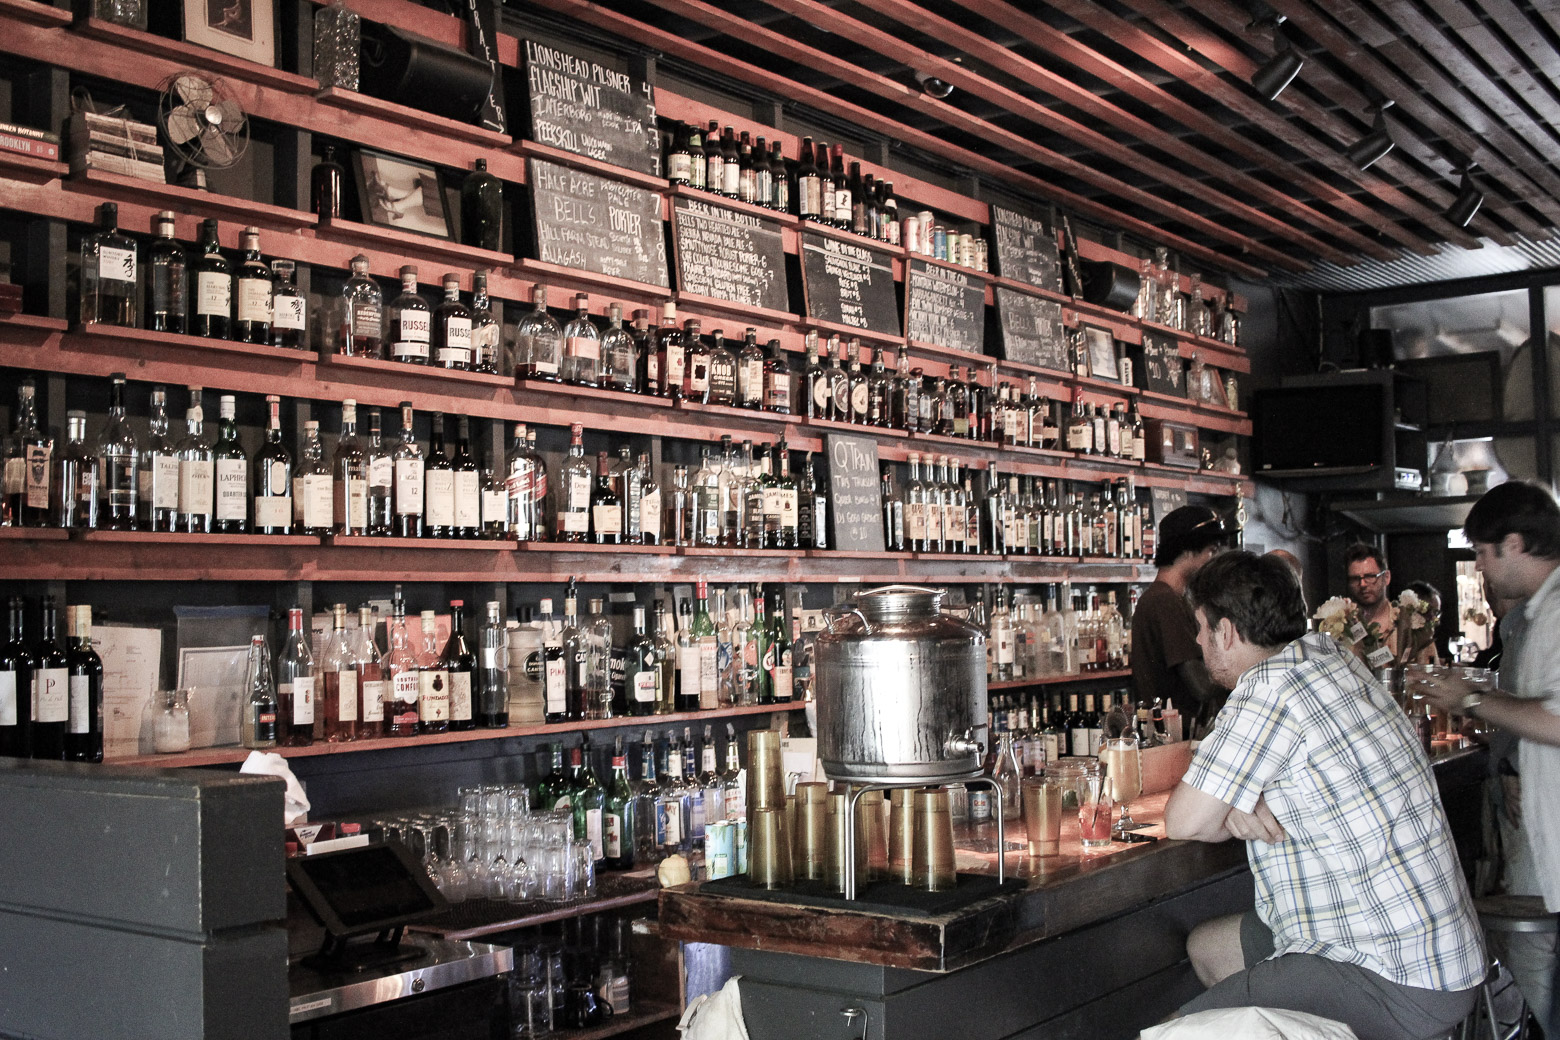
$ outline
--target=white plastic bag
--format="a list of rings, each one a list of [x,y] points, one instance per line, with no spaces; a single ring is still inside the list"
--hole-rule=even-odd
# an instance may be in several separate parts
[[[745,1026],[738,983],[741,976],[729,978],[721,989],[712,994],[701,994],[686,1009],[678,1024],[678,1029],[684,1040],[750,1040]]]

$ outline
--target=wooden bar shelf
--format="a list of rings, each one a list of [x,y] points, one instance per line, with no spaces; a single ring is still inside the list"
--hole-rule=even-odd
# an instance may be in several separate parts
[[[1109,670],[1064,675],[1032,677],[999,681],[988,681],[987,686],[988,691],[998,691],[1024,688],[1043,685],[1075,684],[1131,678],[1133,672],[1129,669]]]
[[[67,8],[56,7],[44,0],[0,0],[0,15],[12,15],[24,21],[39,25],[61,27],[69,25],[73,18],[71,11]]]
[[[508,254],[461,244],[457,241],[337,218],[320,222],[317,234],[321,239],[351,242],[367,242],[414,256],[427,256],[463,265],[463,284],[469,286],[469,270],[480,268],[506,269],[514,263],[514,257]],[[434,280],[431,276],[426,282],[433,284]]]
[[[99,324],[73,325],[70,330],[73,343],[95,350],[121,352],[130,344],[138,356],[143,346],[212,357],[227,355],[232,357],[235,364],[250,369],[241,358],[256,359],[269,363],[271,368],[301,366],[312,364],[314,355],[309,351],[189,335]]]
[[[180,215],[210,216],[244,225],[258,225],[276,230],[283,230],[314,226],[318,220],[315,214],[251,200],[125,176],[104,171],[87,169],[71,175],[64,184],[67,189],[144,203],[150,198],[160,199]]]
[[[671,295],[679,307],[686,306],[697,312],[713,311],[737,317],[745,323],[761,328],[768,326],[795,327],[803,321],[798,315],[692,293],[677,290]]]
[[[377,372],[390,376],[449,381],[484,386],[509,388],[515,384],[512,378],[494,374],[448,369],[433,365],[421,365],[378,358],[328,353],[319,356],[318,365],[327,368],[359,369],[368,372]]]
[[[496,149],[508,149],[513,143],[513,137],[478,126],[377,98],[359,92],[338,87],[319,88],[316,97],[324,105],[377,117],[404,127],[414,127],[434,134]],[[378,146],[386,146],[390,141],[381,141]]]
[[[514,142],[513,149],[522,156],[567,166],[665,195],[672,187],[664,178],[623,167],[530,140],[519,140]]]
[[[64,176],[68,171],[68,166],[63,162],[6,150],[0,149],[0,169],[21,179],[35,181],[43,181]],[[43,6],[32,0],[19,0],[30,6]]]
[[[87,16],[76,22],[75,31],[80,34],[109,42],[140,53],[158,55],[218,76],[300,95],[307,95],[319,89],[317,80],[244,59],[228,55],[213,49]]]

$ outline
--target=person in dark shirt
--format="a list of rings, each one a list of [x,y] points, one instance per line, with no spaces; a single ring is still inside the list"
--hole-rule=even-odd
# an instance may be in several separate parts
[[[1132,666],[1135,697],[1141,703],[1173,703],[1185,718],[1193,719],[1188,736],[1202,736],[1228,693],[1210,678],[1197,643],[1196,619],[1183,597],[1189,580],[1221,549],[1227,536],[1218,514],[1204,506],[1184,506],[1169,513],[1159,525],[1156,555],[1157,576],[1140,598],[1132,619]]]

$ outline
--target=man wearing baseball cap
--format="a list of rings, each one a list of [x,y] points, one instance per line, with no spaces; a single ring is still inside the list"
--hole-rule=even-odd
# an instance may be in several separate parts
[[[1158,524],[1158,541],[1154,562],[1159,572],[1140,598],[1132,618],[1132,671],[1136,699],[1141,703],[1170,702],[1195,721],[1188,736],[1202,736],[1228,693],[1211,679],[1198,646],[1196,620],[1184,597],[1188,582],[1221,548],[1227,536],[1218,514],[1206,506],[1186,505],[1171,512]]]

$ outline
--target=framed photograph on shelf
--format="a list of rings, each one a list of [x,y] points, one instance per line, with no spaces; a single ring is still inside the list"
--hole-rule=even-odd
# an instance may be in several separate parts
[[[451,224],[438,170],[432,164],[360,148],[355,154],[353,169],[364,223],[396,230],[414,232],[444,239],[452,239]]]
[[[1121,376],[1118,364],[1114,337],[1110,329],[1084,324],[1080,326],[1089,363],[1089,370],[1092,378],[1113,382],[1119,382]]]
[[[275,67],[275,19],[274,0],[183,0],[184,37],[186,41],[267,66]]]

